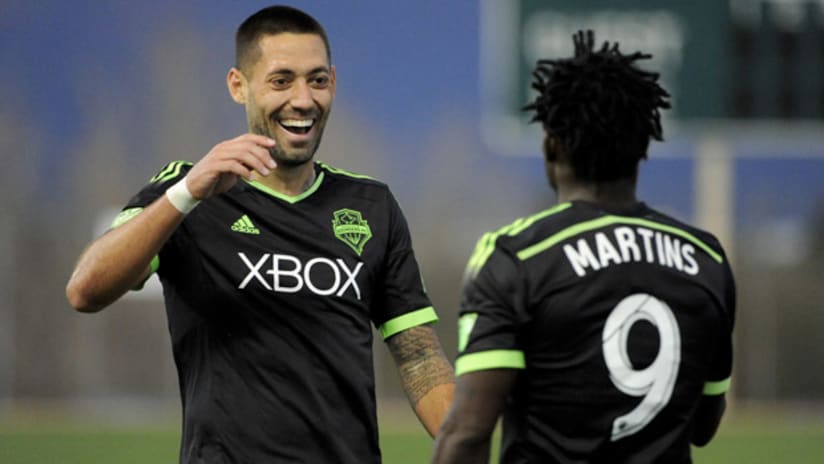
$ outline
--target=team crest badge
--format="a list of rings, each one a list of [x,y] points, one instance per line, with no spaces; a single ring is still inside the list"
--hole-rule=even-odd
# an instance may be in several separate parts
[[[337,238],[348,245],[360,256],[365,245],[373,235],[367,221],[363,220],[361,212],[349,209],[342,209],[334,212],[333,215],[332,225],[334,234]]]

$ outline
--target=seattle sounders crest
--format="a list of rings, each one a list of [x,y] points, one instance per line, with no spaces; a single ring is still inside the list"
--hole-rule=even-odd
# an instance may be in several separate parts
[[[360,256],[367,241],[372,237],[372,233],[367,221],[363,220],[361,212],[349,209],[342,209],[334,212],[332,224],[334,234],[340,240],[348,245]]]

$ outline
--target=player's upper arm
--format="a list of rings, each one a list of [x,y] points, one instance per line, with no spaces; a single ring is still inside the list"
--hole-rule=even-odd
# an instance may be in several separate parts
[[[692,444],[699,447],[704,446],[709,443],[714,436],[717,430],[726,407],[726,401],[723,393],[718,395],[703,395],[697,407],[695,415],[693,419],[693,429],[691,439]]]
[[[465,286],[461,303],[461,315],[458,322],[458,356],[456,360],[456,375],[492,369],[525,369],[525,357],[521,347],[520,335],[528,319],[525,307],[525,292],[520,263],[504,250],[497,249],[487,255],[474,275],[470,272]]]

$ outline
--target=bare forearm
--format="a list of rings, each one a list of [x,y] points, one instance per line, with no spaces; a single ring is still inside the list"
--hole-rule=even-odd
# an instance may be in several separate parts
[[[427,431],[433,438],[437,436],[453,399],[455,386],[452,376],[452,369],[447,361],[430,363],[433,370],[431,375],[427,376],[429,381],[409,381],[421,385],[420,391],[427,390],[417,401],[413,400],[416,392],[406,386],[407,382],[404,383],[408,396],[413,405],[416,414]]]
[[[487,464],[489,461],[490,449],[490,435],[461,432],[450,423],[445,423],[442,432],[437,438],[432,459],[432,464]]]
[[[436,464],[458,463],[462,464],[487,463],[489,458],[491,437],[496,423],[516,380],[517,371],[509,369],[494,369],[465,373],[459,377],[454,400],[436,442],[432,462]]]
[[[454,392],[454,371],[442,351],[434,330],[427,325],[409,329],[394,336],[387,342],[398,366],[403,387],[419,419],[431,436],[436,436],[450,406]]]
[[[164,195],[131,220],[94,241],[82,254],[66,287],[66,295],[71,305],[79,311],[86,312],[96,312],[109,305],[148,276],[151,261],[171,235],[184,216],[170,204]]]

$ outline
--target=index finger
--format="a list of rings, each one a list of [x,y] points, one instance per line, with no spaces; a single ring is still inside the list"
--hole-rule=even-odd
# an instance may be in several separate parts
[[[251,133],[247,133],[238,137],[238,139],[245,139],[249,140],[258,145],[265,147],[270,147],[275,145],[277,143],[271,138],[263,135]]]

